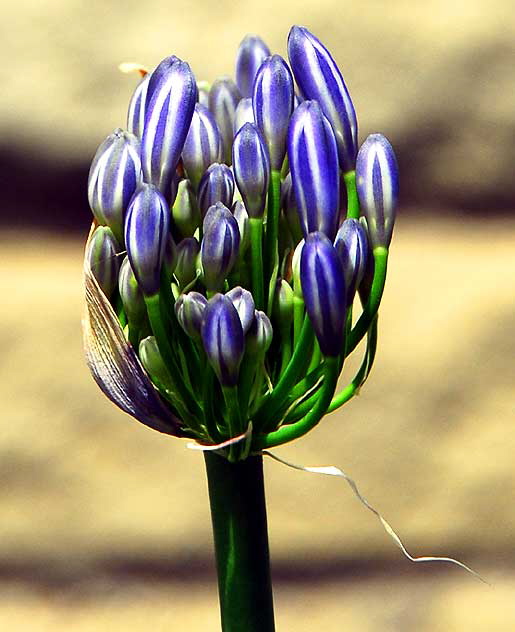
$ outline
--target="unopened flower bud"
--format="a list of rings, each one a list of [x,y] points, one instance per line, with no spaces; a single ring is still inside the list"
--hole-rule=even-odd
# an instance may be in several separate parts
[[[301,270],[300,263],[303,249],[305,242],[303,238],[297,245],[293,254],[292,261],[292,271],[294,294],[297,298],[302,298],[303,294],[302,292],[301,275]]]
[[[257,72],[261,64],[266,58],[270,56],[270,50],[263,40],[259,36],[253,35],[247,35],[240,44],[238,49],[236,61],[236,83],[243,97],[248,97],[252,96],[253,83]]]
[[[263,216],[266,200],[270,175],[270,163],[267,149],[258,128],[253,123],[246,123],[239,131],[235,137],[233,147],[233,169],[236,182],[249,216],[253,218],[258,218]]]
[[[197,262],[200,251],[200,245],[196,238],[191,237],[181,240],[177,246],[177,261],[174,273],[181,287],[184,287],[194,280],[196,276],[197,266]]]
[[[197,292],[192,291],[186,294],[181,294],[175,304],[175,311],[178,322],[187,334],[194,339],[200,338],[203,315],[208,302],[205,296]]]
[[[119,242],[123,244],[124,215],[131,199],[141,180],[140,143],[137,137],[130,133],[117,128],[99,147],[91,164],[88,181],[88,198],[91,209],[99,224],[109,226]]]
[[[304,101],[295,111],[291,120],[288,135],[288,155],[294,193],[304,238],[311,232],[322,231],[332,241],[336,235],[339,212],[339,168],[336,141],[330,124],[316,101]]]
[[[211,291],[218,290],[233,267],[238,256],[240,243],[240,236],[238,224],[231,212],[222,203],[218,203],[207,212],[203,227],[204,233],[201,246],[201,260],[204,273],[204,282],[207,289]]]
[[[170,382],[170,376],[165,364],[154,336],[149,336],[143,339],[142,339],[139,345],[139,357],[143,366],[149,375],[157,380],[163,385],[164,385]]]
[[[152,72],[148,73],[149,83],[147,90],[145,104],[145,108],[148,108],[151,99],[157,87],[160,83],[164,76],[168,76],[173,65],[177,62],[181,61],[176,55],[170,55],[162,60],[154,69]]]
[[[222,137],[224,162],[229,165],[231,164],[233,131],[234,121],[236,108],[241,98],[241,94],[237,86],[231,78],[224,76],[214,81],[209,94],[209,109],[212,112],[217,123]]]
[[[156,84],[147,107],[144,130],[142,140],[142,168],[145,181],[154,184],[165,196],[169,195],[172,178],[175,172],[190,125],[197,96],[196,81],[187,62],[175,61],[160,77]]]
[[[197,200],[190,180],[181,180],[178,185],[178,192],[172,210],[172,218],[175,231],[182,237],[192,237],[200,224],[200,212]]]
[[[248,352],[258,355],[264,355],[270,346],[273,336],[273,331],[271,323],[268,317],[263,311],[255,310],[253,321],[246,337],[246,347]]]
[[[159,290],[161,268],[167,245],[169,230],[170,212],[166,201],[157,188],[150,184],[143,184],[133,197],[128,209],[125,227],[125,240],[128,256],[139,286],[145,295],[155,294]]]
[[[197,81],[198,99],[198,103],[203,106],[207,108],[209,107],[209,96],[210,86],[209,82],[205,81]]]
[[[129,322],[137,326],[142,323],[147,313],[144,298],[131,267],[128,257],[125,257],[122,263],[119,274],[118,283],[118,287],[123,306]]]
[[[91,269],[98,283],[106,297],[110,298],[117,286],[119,268],[122,260],[118,254],[121,248],[112,231],[109,227],[103,226],[98,226],[94,231],[89,241],[86,255]]]
[[[368,246],[367,237],[364,229],[358,220],[351,218],[345,220],[340,227],[337,234],[334,245],[342,263],[345,281],[347,296],[347,306],[351,305],[356,291],[364,277],[368,254]]]
[[[235,136],[245,123],[255,123],[254,118],[252,102],[252,98],[248,97],[242,99],[238,104],[235,113],[233,128],[233,132],[234,136]]]
[[[240,318],[244,334],[246,334],[252,324],[254,318],[255,306],[254,300],[251,292],[239,286],[238,285],[225,294],[232,302],[236,309]]]
[[[399,189],[399,181],[397,161],[392,147],[388,140],[381,134],[373,134],[368,137],[360,148],[356,164],[356,185],[362,214],[366,217],[370,241],[372,248],[381,247],[388,248],[391,240],[394,226]]]
[[[240,364],[244,353],[244,334],[239,315],[231,300],[227,297],[217,293],[209,302],[205,309],[201,331],[202,342],[208,359],[223,387],[231,387],[237,385]]]
[[[129,105],[127,120],[127,127],[128,131],[136,136],[141,140],[143,133],[146,109],[145,107],[148,88],[151,75],[149,72],[141,79],[134,92]]]
[[[341,73],[332,56],[322,43],[311,33],[305,27],[293,26],[288,37],[288,55],[295,79],[305,99],[316,100],[332,126],[337,142],[340,167],[345,172],[354,169],[357,150],[357,120],[353,104]]]
[[[289,330],[290,326],[293,321],[293,303],[294,293],[292,287],[285,279],[280,279],[277,290],[275,294],[274,311],[274,320],[278,323],[281,330]]]
[[[199,184],[198,197],[199,205],[202,217],[204,217],[210,207],[219,202],[230,208],[232,204],[234,192],[234,177],[232,171],[227,165],[219,163],[213,163],[204,174]]]
[[[240,247],[239,252],[240,256],[244,254],[248,247],[250,242],[250,236],[249,217],[245,207],[242,201],[237,200],[233,205],[232,210],[234,216],[238,224],[240,235]]]
[[[196,191],[204,173],[211,164],[222,160],[222,142],[218,126],[211,112],[205,107],[197,103],[193,115],[188,133],[184,145],[182,153],[183,164],[189,179]]]
[[[286,153],[286,142],[289,120],[293,111],[294,91],[292,74],[284,59],[278,55],[274,55],[264,60],[257,73],[253,88],[253,107],[256,124],[262,133],[269,152],[271,168],[275,170],[280,170]]]
[[[305,305],[322,353],[328,356],[337,356],[342,352],[344,343],[346,315],[346,290],[342,265],[337,252],[329,239],[322,232],[314,232],[307,236],[301,258],[301,279]]]

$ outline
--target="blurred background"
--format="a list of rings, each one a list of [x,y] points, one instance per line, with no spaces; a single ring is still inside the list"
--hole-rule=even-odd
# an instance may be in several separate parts
[[[379,130],[391,140],[400,160],[402,195],[380,321],[379,353],[374,370],[360,397],[329,417],[304,440],[277,450],[281,457],[306,465],[339,465],[354,478],[365,496],[386,516],[414,555],[435,554],[457,556],[492,582],[491,589],[450,565],[411,565],[341,481],[292,471],[272,461],[265,464],[278,629],[302,631],[502,631],[515,629],[515,468],[514,464],[515,300],[515,7],[512,0],[350,2],[337,1],[174,3],[121,1],[102,3],[19,0],[2,7],[0,121],[0,154],[3,200],[0,216],[0,402],[0,629],[55,631],[218,630],[218,615],[208,506],[202,458],[179,442],[150,431],[113,407],[97,389],[83,362],[80,323],[82,307],[82,248],[91,221],[85,193],[88,165],[100,141],[117,126],[124,126],[128,101],[137,80],[116,70],[120,61],[137,61],[150,67],[172,52],[189,61],[199,80],[232,73],[237,46],[246,32],[259,32],[273,51],[284,55],[289,26],[302,23],[320,37],[339,63],[357,108],[361,139]]]

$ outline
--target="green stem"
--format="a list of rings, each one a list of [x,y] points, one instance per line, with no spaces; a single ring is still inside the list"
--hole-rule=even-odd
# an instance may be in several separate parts
[[[214,453],[205,452],[205,459],[210,501],[218,579],[222,632],[275,632],[272,587],[271,582],[262,460],[262,456],[252,456],[235,464]]]
[[[356,186],[356,174],[354,170],[344,173],[344,177],[347,193],[347,218],[359,219],[360,215],[360,209]]]
[[[263,310],[264,306],[263,268],[262,246],[263,218],[250,218],[249,222],[251,253],[252,264],[251,268],[252,288],[252,292],[257,310]]]
[[[278,239],[278,231],[280,203],[281,176],[280,171],[272,170],[270,177],[268,196],[267,215],[266,244],[267,269],[268,291],[267,314],[270,315],[272,310],[278,272],[279,266]]]

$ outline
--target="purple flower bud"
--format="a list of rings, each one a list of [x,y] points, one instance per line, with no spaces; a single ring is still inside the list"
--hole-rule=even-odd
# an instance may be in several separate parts
[[[254,318],[255,306],[254,300],[251,292],[239,286],[238,285],[225,294],[232,302],[238,312],[241,322],[244,334],[246,334],[251,326]]]
[[[155,294],[159,290],[160,282],[160,274],[168,239],[169,231],[170,212],[166,201],[155,186],[150,184],[143,184],[133,197],[128,209],[125,227],[125,240],[128,256],[139,286],[145,295]]]
[[[190,237],[182,240],[177,247],[177,261],[174,273],[179,283],[180,287],[184,287],[194,280],[196,276],[198,256],[200,252],[200,245],[196,238]]]
[[[217,123],[209,110],[205,107],[197,103],[194,112],[186,140],[184,145],[182,154],[183,164],[187,175],[196,191],[202,176],[206,170],[212,163],[219,162],[222,158],[222,145],[221,138]]]
[[[136,136],[117,128],[98,148],[90,168],[88,182],[88,200],[93,213],[99,224],[109,226],[119,242],[123,245],[124,214],[135,191],[141,180],[140,143]]]
[[[175,311],[178,322],[187,334],[194,339],[200,338],[203,315],[208,302],[206,298],[202,294],[193,291],[186,294],[181,294],[175,304]]]
[[[102,226],[98,226],[94,231],[89,241],[86,255],[91,269],[98,283],[106,297],[110,298],[117,286],[118,276],[121,262],[121,258],[118,254],[121,248],[112,231],[109,227]]]
[[[269,48],[259,36],[248,34],[241,42],[238,49],[236,61],[236,83],[243,97],[248,97],[252,96],[253,83],[257,72],[262,62],[271,54]]]
[[[274,170],[280,170],[286,153],[286,142],[289,120],[293,110],[294,94],[293,79],[290,69],[282,57],[278,55],[273,55],[265,60],[260,67],[256,76],[253,89],[253,103],[254,117],[257,125],[262,133],[269,151],[271,167]]]
[[[317,38],[304,27],[293,26],[288,36],[288,53],[294,76],[304,98],[318,101],[322,110],[332,125],[338,147],[339,160],[341,168],[344,172],[354,169],[357,150],[357,120],[353,104],[340,71],[330,53]]]
[[[334,245],[342,263],[345,281],[347,296],[347,306],[351,305],[353,301],[354,295],[362,280],[365,272],[368,254],[368,244],[366,232],[358,220],[350,218],[345,220],[340,227],[337,234]]]
[[[134,92],[129,105],[127,120],[127,127],[128,131],[136,136],[140,139],[142,138],[144,126],[146,109],[145,108],[147,93],[151,74],[146,74],[139,83]]]
[[[345,332],[346,310],[346,289],[342,264],[338,255],[330,240],[322,232],[314,232],[307,236],[302,252],[300,267],[301,280],[306,309],[322,352],[326,356],[338,356],[343,349]]]
[[[212,112],[217,123],[222,137],[224,161],[227,165],[231,165],[233,128],[236,108],[241,98],[240,92],[233,80],[229,77],[222,77],[214,81],[209,94],[209,109]]]
[[[238,224],[240,235],[240,247],[239,252],[240,256],[244,254],[250,242],[249,216],[242,201],[237,200],[233,205],[232,210],[234,216]]]
[[[270,346],[273,336],[273,331],[271,323],[268,317],[263,311],[255,310],[255,312],[252,324],[246,336],[246,346],[248,352],[258,355],[264,355]]]
[[[240,319],[237,311],[230,299],[220,294],[216,294],[209,302],[205,310],[201,331],[202,341],[209,361],[222,385],[228,387],[236,386],[238,379],[239,369],[244,352],[244,335]]]
[[[204,217],[210,207],[218,202],[222,202],[226,207],[231,207],[234,194],[234,177],[232,171],[226,164],[214,163],[206,171],[200,182],[198,190],[198,199],[202,217]]]
[[[339,171],[336,141],[330,124],[315,101],[305,101],[295,111],[292,117],[288,134],[288,154],[293,188],[302,230],[305,237],[311,232],[320,231],[327,235],[332,242],[336,234],[339,214]]]
[[[204,282],[207,289],[211,291],[218,290],[223,284],[226,277],[234,265],[238,256],[240,241],[239,227],[236,220],[230,211],[221,203],[216,203],[206,215],[203,227],[204,234],[201,246],[201,260],[204,273]]]
[[[399,179],[397,161],[392,147],[388,140],[381,134],[373,134],[368,137],[360,148],[356,164],[356,183],[359,200],[362,213],[366,218],[371,245],[373,249],[380,246],[388,248],[392,237],[399,191]]]
[[[233,147],[233,167],[235,179],[247,211],[250,217],[258,218],[263,216],[270,175],[270,163],[267,149],[258,128],[253,123],[246,123],[235,136]]]
[[[235,112],[233,131],[234,137],[245,123],[254,123],[254,116],[252,102],[252,98],[244,98],[239,102]]]
[[[119,292],[125,312],[130,323],[138,325],[143,321],[147,313],[144,298],[131,267],[128,257],[125,257],[122,263],[119,274],[118,283]]]
[[[176,169],[191,122],[197,95],[197,89],[194,76],[187,62],[176,61],[161,74],[149,101],[145,118],[145,125],[142,140],[142,167],[145,181],[154,184],[165,195],[169,195],[171,181]],[[147,99],[150,93],[153,78],[151,77]]]
[[[167,57],[160,62],[152,72],[148,73],[149,83],[146,93],[145,104],[145,108],[148,108],[151,99],[157,87],[164,76],[168,75],[172,67],[176,62],[181,61],[177,56],[173,55]]]
[[[200,212],[197,201],[190,180],[180,180],[178,187],[178,192],[172,210],[172,218],[174,226],[174,235],[176,230],[182,237],[192,237],[200,223]]]

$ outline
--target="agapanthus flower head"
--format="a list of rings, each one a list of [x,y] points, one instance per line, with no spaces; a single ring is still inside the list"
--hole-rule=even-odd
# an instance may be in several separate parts
[[[278,55],[271,55],[260,66],[256,76],[253,88],[253,105],[254,117],[256,124],[262,133],[269,152],[271,168],[275,170],[280,170],[286,153],[286,142],[289,120],[293,111],[294,99],[294,93],[293,78],[290,70],[284,59]]]
[[[257,126],[251,123],[246,123],[235,136],[233,147],[233,167],[235,179],[247,211],[250,217],[261,217],[264,212],[270,174],[270,164],[267,147]]]
[[[128,208],[125,226],[125,241],[129,260],[139,286],[145,295],[155,294],[159,290],[161,269],[169,236],[169,230],[170,212],[166,201],[157,188],[151,184],[142,184],[134,196]]]
[[[320,232],[314,232],[307,236],[302,252],[300,266],[300,271],[303,294],[307,312],[316,335],[322,354],[329,356],[338,356],[342,351],[344,342],[346,315],[346,290],[342,263],[335,248],[326,235]]]
[[[269,48],[259,36],[250,34],[245,36],[239,46],[236,59],[236,82],[242,97],[251,97],[254,82],[256,74],[263,61],[271,54]]]
[[[130,133],[118,128],[99,146],[90,168],[88,182],[88,200],[92,211],[99,224],[109,226],[120,243],[123,244],[124,216],[130,201],[141,180],[140,144],[138,138]]]
[[[372,248],[379,247],[388,248],[391,240],[395,219],[399,188],[398,166],[393,148],[387,139],[381,134],[373,134],[368,137],[359,150],[356,166],[356,185],[362,212],[366,218]]]
[[[221,294],[217,294],[210,299],[204,312],[201,333],[203,345],[208,359],[216,374],[222,386],[231,387],[237,385],[240,364],[245,350],[245,342],[243,330],[239,314],[231,299]]]
[[[195,78],[188,64],[181,61],[176,61],[165,67],[156,82],[152,93],[150,86],[153,80],[151,77],[147,97],[147,105],[142,142],[141,160],[144,180],[155,185],[164,196],[169,196],[171,181],[176,169],[192,119],[197,96],[197,88]]]
[[[213,115],[218,125],[222,137],[224,162],[229,165],[231,164],[233,131],[235,112],[238,104],[242,96],[238,88],[235,83],[230,77],[224,76],[214,81],[209,94],[209,108]]]
[[[182,156],[183,163],[186,173],[194,188],[197,189],[201,179],[206,170],[211,164],[222,160],[222,141],[219,129],[215,119],[211,112],[205,107],[197,103],[193,115],[188,133],[183,147]]]
[[[336,235],[339,212],[339,170],[336,141],[330,124],[316,101],[304,101],[295,111],[291,120],[288,133],[288,155],[291,173],[292,185],[302,230],[304,237],[315,231],[324,232],[332,241]]]
[[[357,120],[354,107],[341,73],[333,58],[325,46],[307,28],[300,26],[293,26],[288,37],[288,55],[295,79],[304,98],[316,100],[333,127],[338,148],[341,169],[345,172],[354,169],[357,150]]]

